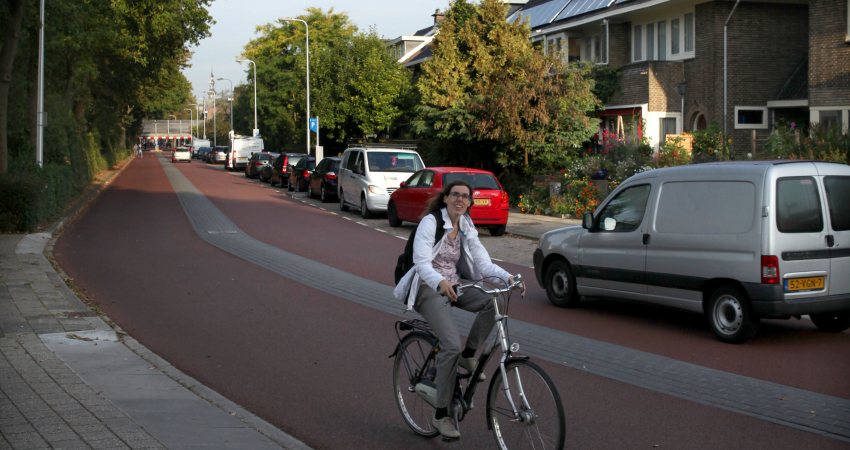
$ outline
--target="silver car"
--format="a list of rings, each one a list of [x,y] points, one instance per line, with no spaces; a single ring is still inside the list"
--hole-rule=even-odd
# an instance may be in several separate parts
[[[850,327],[850,222],[850,166],[826,162],[774,161],[701,164],[654,170],[635,175],[612,192],[593,214],[585,214],[582,225],[554,230],[543,235],[534,254],[535,275],[552,303],[559,306],[577,306],[582,296],[615,298],[672,307],[705,314],[715,335],[723,342],[743,342],[756,334],[760,318],[787,318],[807,315],[821,331],[840,332]]]

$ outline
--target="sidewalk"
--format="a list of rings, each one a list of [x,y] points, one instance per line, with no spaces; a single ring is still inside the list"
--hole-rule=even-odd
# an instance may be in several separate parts
[[[193,380],[148,351],[133,339],[106,323],[77,298],[43,255],[51,236],[48,232],[28,235],[0,235],[0,448],[24,449],[37,448],[152,449],[211,448],[292,449],[308,447]]]

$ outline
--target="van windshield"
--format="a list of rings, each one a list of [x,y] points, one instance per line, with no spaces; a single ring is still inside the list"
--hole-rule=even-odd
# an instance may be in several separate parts
[[[383,172],[415,172],[424,168],[418,155],[414,153],[385,151],[375,152],[367,152],[367,158],[369,166],[369,170],[374,172],[378,171]]]

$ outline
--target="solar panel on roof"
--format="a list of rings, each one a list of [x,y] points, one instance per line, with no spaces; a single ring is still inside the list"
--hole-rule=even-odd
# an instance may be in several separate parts
[[[573,0],[557,17],[555,20],[561,20],[598,10],[606,8],[612,4],[615,0]]]
[[[513,14],[510,20],[515,20],[518,16],[522,20],[528,20],[530,27],[534,28],[538,26],[545,25],[553,21],[558,14],[571,0],[552,0],[540,3],[522,9]]]

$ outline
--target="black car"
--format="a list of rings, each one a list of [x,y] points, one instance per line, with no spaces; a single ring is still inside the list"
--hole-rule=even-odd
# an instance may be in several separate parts
[[[310,175],[309,190],[310,197],[319,197],[322,202],[327,202],[333,199],[337,198],[337,181],[338,172],[341,161],[341,157],[325,157],[319,163]]]
[[[245,176],[248,178],[257,178],[261,173],[264,167],[270,165],[272,162],[278,155],[277,153],[269,152],[255,152],[250,157],[245,167]]]
[[[208,154],[213,150],[209,147],[200,147],[196,150],[195,154],[195,158],[206,162]]]
[[[307,156],[301,158],[294,166],[290,165],[289,175],[288,190],[297,192],[306,191],[309,185],[310,176],[316,165],[314,156]]]
[[[281,153],[265,171],[260,175],[261,179],[265,179],[267,175],[271,185],[274,186],[279,184],[282,188],[288,186],[289,178],[289,166],[297,164],[298,161],[307,154],[302,153]]]

